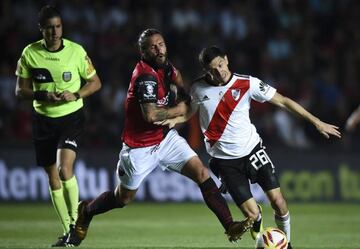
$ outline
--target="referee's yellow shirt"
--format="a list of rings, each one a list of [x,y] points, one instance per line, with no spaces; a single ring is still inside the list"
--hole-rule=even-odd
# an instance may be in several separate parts
[[[95,75],[96,71],[93,66],[91,61],[82,46],[66,39],[62,39],[62,45],[60,49],[53,52],[46,49],[44,40],[42,40],[32,43],[25,47],[19,60],[16,71],[16,76],[23,78],[32,78],[33,91],[43,90],[60,93],[66,90],[75,93],[81,88],[81,78],[88,79]],[[33,107],[37,113],[50,117],[60,117],[76,111],[83,106],[83,99],[78,99],[77,101],[52,103],[34,100]]]

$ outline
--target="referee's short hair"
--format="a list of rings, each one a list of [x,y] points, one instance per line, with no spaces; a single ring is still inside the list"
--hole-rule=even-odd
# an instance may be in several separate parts
[[[58,9],[54,6],[50,5],[45,5],[47,6],[43,6],[39,12],[38,17],[38,22],[40,26],[40,27],[44,27],[47,20],[54,17],[61,17],[61,15]]]
[[[137,44],[140,51],[141,52],[142,52],[146,49],[147,43],[147,39],[153,35],[157,34],[162,35],[160,31],[156,29],[152,28],[148,29],[147,29],[141,32],[138,38],[138,40]]]
[[[219,56],[224,57],[226,55],[223,50],[216,46],[212,46],[204,48],[203,48],[200,53],[198,58],[200,63],[203,68],[205,68],[210,64],[213,59]]]

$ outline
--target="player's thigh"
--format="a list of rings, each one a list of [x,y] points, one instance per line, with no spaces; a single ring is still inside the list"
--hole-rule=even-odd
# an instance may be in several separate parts
[[[185,165],[190,166],[189,171],[200,171],[203,165],[195,152],[193,151],[184,138],[179,135],[176,130],[170,130],[166,137],[159,145],[158,154],[160,162],[160,166],[163,170],[167,169],[175,171],[181,173]]]
[[[67,180],[73,177],[73,165],[75,161],[77,152],[79,148],[80,142],[84,132],[84,125],[85,119],[84,114],[82,109],[79,110],[59,118],[57,119],[58,126],[57,130],[59,138],[58,145],[57,155],[57,159],[56,163],[60,171],[60,176],[63,180]]]
[[[240,208],[243,203],[253,197],[251,192],[250,187],[249,181],[246,175],[244,160],[242,159],[227,160],[221,159],[212,158],[210,162],[210,167],[218,172],[222,182],[225,184],[226,188],[236,204]]]
[[[246,165],[247,176],[251,181],[251,183],[257,183],[260,185],[264,192],[274,189],[278,188],[280,185],[277,176],[275,172],[275,167],[272,162],[270,158],[266,152],[264,147],[260,144],[258,144],[249,155],[246,160],[247,160]]]
[[[84,135],[84,127],[85,119],[84,114],[82,109],[80,109],[59,119],[59,125],[58,130],[59,136],[58,149],[68,149],[74,151],[75,153],[78,151],[80,143],[81,143],[82,136]]]
[[[155,149],[157,145],[148,147],[140,148],[130,148],[124,144],[122,149],[119,154],[119,160],[117,166],[117,175],[119,178],[121,185],[125,188],[129,190],[134,190],[138,189],[140,185],[147,175],[151,173],[159,164],[158,156]]]

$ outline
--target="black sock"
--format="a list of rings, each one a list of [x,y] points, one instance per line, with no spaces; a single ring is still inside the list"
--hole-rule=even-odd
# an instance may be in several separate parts
[[[108,192],[104,192],[96,198],[89,203],[87,205],[86,210],[86,214],[91,217],[99,214],[104,213],[115,208],[121,208],[125,205],[120,205],[117,201],[113,191],[106,191]]]
[[[233,221],[229,208],[226,201],[219,191],[218,187],[217,186],[211,177],[204,182],[200,184],[199,185],[201,191],[205,202],[207,205],[217,217],[226,231],[228,229],[230,225]]]

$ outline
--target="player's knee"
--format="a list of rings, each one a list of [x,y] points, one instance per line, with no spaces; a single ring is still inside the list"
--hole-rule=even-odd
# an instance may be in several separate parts
[[[136,196],[130,195],[126,195],[122,194],[120,195],[116,195],[116,203],[117,207],[121,208],[127,205],[132,202],[135,197]]]
[[[124,207],[130,203],[131,203],[132,199],[127,198],[125,199],[117,200],[116,206],[119,208],[123,208]]]
[[[73,172],[72,167],[71,167],[67,165],[63,165],[61,164],[57,166],[61,180],[69,180],[72,176],[73,178]]]
[[[204,166],[198,157],[194,157],[186,164],[181,173],[194,181],[198,184],[200,184],[206,181],[210,176],[208,169]]]
[[[249,200],[245,202],[241,205],[239,207],[243,213],[245,217],[248,217],[254,219],[254,220],[257,219],[260,212],[259,208],[258,207],[255,202],[250,199],[251,200]]]
[[[201,168],[200,166],[196,172],[196,180],[198,184],[205,182],[210,176],[208,170],[208,169],[203,166],[201,166]]]

